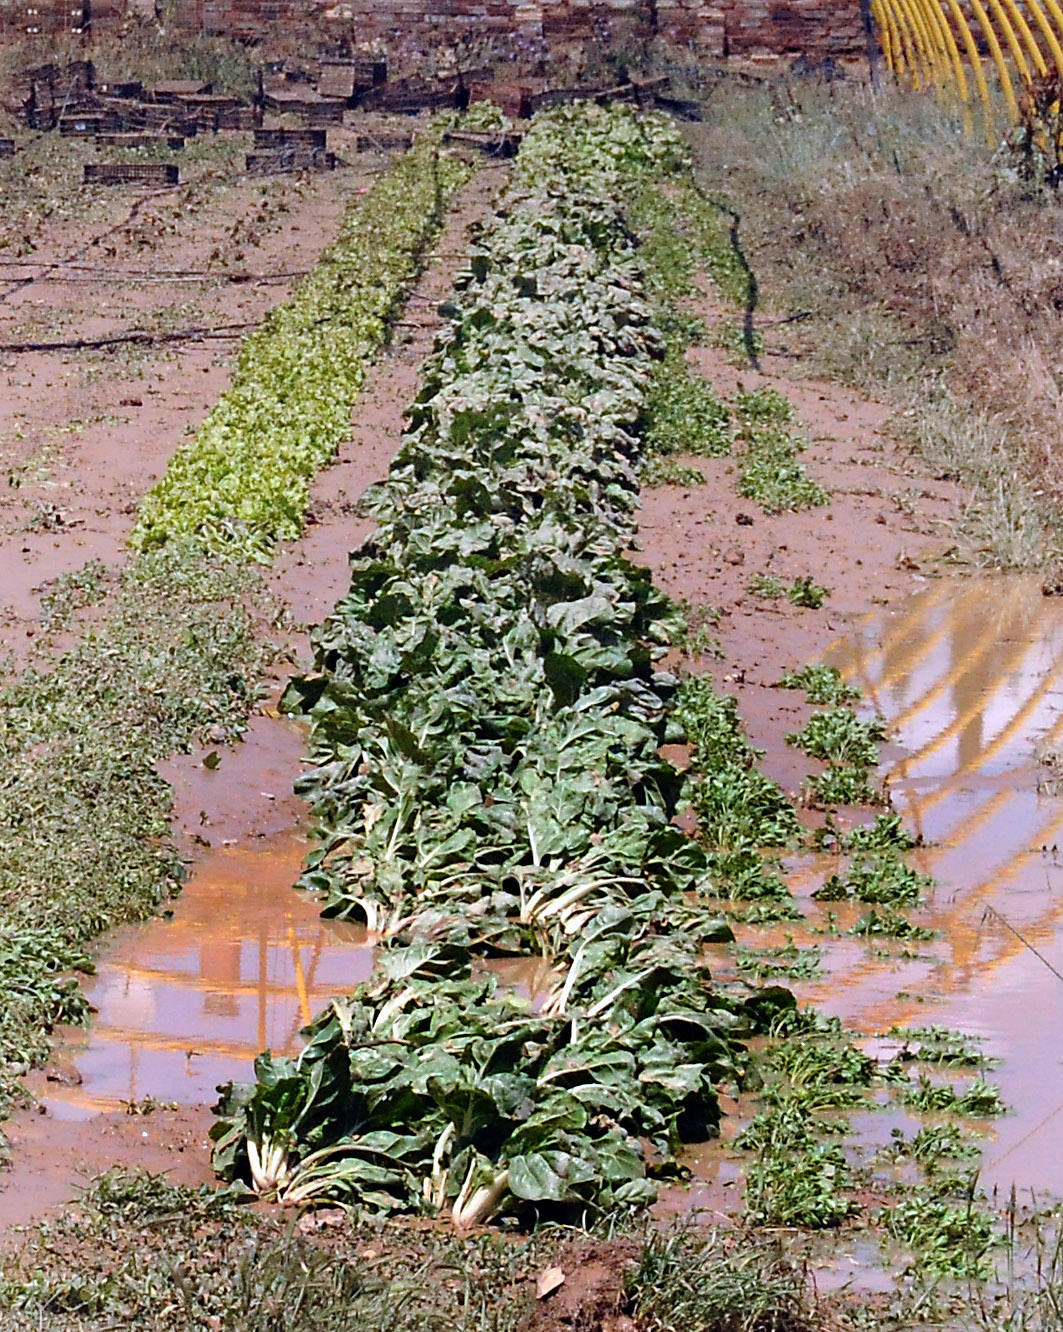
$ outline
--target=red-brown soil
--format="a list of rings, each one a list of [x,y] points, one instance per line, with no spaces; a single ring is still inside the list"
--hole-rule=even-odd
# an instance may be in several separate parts
[[[911,592],[941,568],[961,498],[955,486],[926,477],[884,430],[888,409],[833,387],[796,379],[789,362],[765,356],[761,372],[733,367],[723,352],[703,346],[690,357],[725,395],[738,385],[777,384],[790,398],[810,442],[805,464],[832,495],[830,507],[772,517],[736,495],[733,460],[700,461],[706,485],[645,491],[640,526],[640,555],[665,591],[696,606],[716,606],[722,658],[705,663],[738,699],[754,740],[766,750],[765,768],[790,790],[798,787],[807,762],[782,742],[804,711],[793,697],[767,688],[788,668],[815,661],[860,613]],[[10,437],[22,431],[5,466],[19,476],[0,512],[0,614],[12,649],[39,630],[41,584],[95,556],[111,564],[120,560],[138,498],[161,472],[187,428],[196,426],[228,382],[233,343],[195,342],[130,358],[81,353],[31,353],[4,360],[0,417]],[[461,260],[469,225],[481,214],[499,177],[491,167],[472,185],[413,299],[393,347],[374,369],[354,413],[351,447],[317,480],[307,535],[281,552],[269,581],[298,624],[314,623],[330,609],[345,584],[347,552],[370,530],[356,500],[386,470],[438,320],[433,311]],[[103,199],[88,222],[37,241],[37,259],[69,254],[93,227],[108,235],[109,265],[187,270],[206,267],[220,247],[226,264],[265,273],[308,268],[332,232],[347,200],[368,178],[357,170],[332,177],[203,185],[201,197],[153,200],[150,234],[120,225],[129,201]],[[32,1219],[68,1196],[80,1177],[116,1163],[167,1169],[177,1181],[209,1179],[204,1141],[210,1114],[205,1104],[141,1115],[109,1114],[69,1125],[28,1111],[9,1126],[15,1166],[0,1182],[0,1230]],[[165,765],[175,790],[177,831],[192,861],[222,846],[240,847],[300,825],[301,812],[289,789],[298,769],[302,736],[273,712],[283,670],[243,743],[210,772],[196,754]],[[31,329],[43,339],[55,325],[94,333],[179,315],[182,324],[255,320],[286,292],[286,283],[205,285],[189,309],[187,285],[158,283],[118,300],[110,287],[37,281],[0,303],[0,342]],[[752,574],[771,572],[787,580],[807,573],[832,589],[824,609],[812,611],[757,599],[746,590]],[[264,216],[256,244],[229,233],[254,204]],[[69,1077],[69,1057],[59,1050],[49,1073]],[[305,654],[306,637],[292,633],[290,656]]]
[[[487,166],[468,188],[439,242],[387,354],[373,370],[354,412],[351,448],[316,480],[306,537],[282,549],[270,574],[271,588],[287,608],[295,626],[282,655],[292,662],[306,655],[309,640],[297,627],[317,622],[335,603],[345,582],[348,553],[371,529],[355,507],[359,496],[385,473],[401,434],[403,410],[414,394],[418,371],[440,322],[434,308],[449,289],[466,247],[468,230],[481,216],[500,183],[498,169]],[[0,535],[0,587],[9,588],[8,570],[22,578],[21,588],[7,606],[7,641],[40,632],[39,590],[44,579],[92,559],[119,560],[132,523],[136,497],[162,472],[190,417],[197,424],[227,385],[232,360],[228,356],[199,377],[161,357],[155,372],[173,399],[143,435],[142,417],[129,425],[130,434],[149,461],[141,465],[118,450],[115,462],[70,447],[61,465],[70,473],[70,531],[24,553],[25,537],[16,530]],[[205,1134],[211,1122],[209,1100],[174,1111],[163,1106],[142,1117],[113,1112],[71,1122],[29,1109],[7,1126],[14,1162],[0,1177],[0,1231],[31,1221],[70,1196],[86,1180],[115,1163],[169,1171],[176,1182],[201,1183],[211,1179]],[[204,767],[201,753],[176,757],[161,768],[174,790],[174,828],[192,868],[214,849],[262,846],[265,839],[301,827],[304,809],[291,791],[303,751],[302,730],[277,716],[275,706],[286,672],[281,669],[240,745],[224,754],[217,770]],[[367,176],[338,177],[300,183],[278,178],[271,183],[292,206],[283,235],[269,244],[308,267],[331,238],[351,192],[363,187]],[[48,1069],[32,1079],[27,1091],[45,1099],[73,1075],[73,1049],[80,1036],[73,1032],[70,1050],[58,1050]],[[52,370],[54,394],[37,392],[36,421],[60,420],[73,401],[62,388],[59,358]],[[105,407],[128,392],[128,380],[115,376],[98,389]],[[213,360],[218,351],[197,344],[187,355]],[[98,545],[77,545],[91,521]],[[126,486],[130,499],[118,504],[113,486]],[[196,260],[191,240],[181,259],[190,267]],[[285,288],[272,284],[269,305],[282,298]],[[32,567],[22,564],[26,554],[38,554]],[[61,288],[58,298],[69,305],[70,293]],[[232,318],[254,318],[249,307]],[[248,1072],[235,1065],[230,1076]],[[305,233],[306,249],[295,248]]]

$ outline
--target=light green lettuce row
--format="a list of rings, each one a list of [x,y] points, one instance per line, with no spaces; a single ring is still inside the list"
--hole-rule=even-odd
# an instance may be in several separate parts
[[[132,541],[140,549],[155,547],[177,536],[192,536],[203,545],[263,560],[276,540],[298,536],[307,505],[310,480],[349,437],[351,409],[363,383],[368,364],[386,340],[390,322],[441,223],[446,202],[471,174],[469,166],[440,150],[438,136],[427,135],[379,180],[362,203],[349,214],[337,240],[289,301],[275,311],[242,345],[232,387],[213,409],[194,440],[177,451],[163,479],[145,497]]]

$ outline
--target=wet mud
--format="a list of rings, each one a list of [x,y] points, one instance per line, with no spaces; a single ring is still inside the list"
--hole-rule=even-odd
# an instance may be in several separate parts
[[[928,845],[912,859],[939,882],[926,908],[913,917],[942,936],[918,949],[925,961],[880,960],[857,948],[850,959],[831,952],[829,980],[803,989],[807,997],[866,1032],[896,1025],[944,1025],[984,1037],[986,1053],[1002,1062],[993,1073],[1011,1110],[1008,1117],[979,1127],[987,1136],[980,1179],[990,1189],[1063,1193],[1063,1160],[1054,1148],[1063,1119],[1063,1060],[1055,1036],[1063,1017],[1063,797],[1043,788],[1046,771],[1034,755],[1063,740],[1063,602],[1044,596],[1034,579],[944,580],[903,606],[873,614],[826,655],[864,693],[866,703],[886,717],[901,754],[887,773],[892,803]],[[814,869],[795,887],[802,895],[816,882]]]
[[[319,902],[292,888],[307,848],[303,840],[287,833],[256,844],[213,849],[198,866],[172,916],[123,930],[113,935],[85,992],[97,1015],[82,1041],[67,1040],[56,1077],[41,1102],[55,1118],[79,1118],[152,1100],[190,1105],[212,1101],[218,1083],[246,1078],[259,1051],[293,1055],[300,1048],[299,1031],[335,995],[344,993],[370,973],[373,952],[358,927],[321,920]]]

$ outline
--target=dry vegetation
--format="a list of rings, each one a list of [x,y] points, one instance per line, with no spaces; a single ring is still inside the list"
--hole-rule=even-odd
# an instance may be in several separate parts
[[[1063,460],[1058,449],[1063,419],[1063,204],[1052,190],[1031,178],[1020,155],[1005,144],[993,155],[930,99],[891,91],[874,96],[861,85],[792,84],[721,90],[710,96],[708,121],[694,131],[702,184],[713,196],[727,198],[740,214],[740,234],[772,314],[800,317],[780,327],[764,318],[767,350],[796,356],[808,370],[877,391],[887,390],[903,411],[896,423],[936,468],[972,484],[971,522],[988,564],[1031,568],[1057,559],[1059,511],[1063,500]]]

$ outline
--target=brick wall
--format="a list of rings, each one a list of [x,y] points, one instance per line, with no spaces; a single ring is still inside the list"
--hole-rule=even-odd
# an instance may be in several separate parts
[[[613,42],[657,36],[682,49],[714,58],[765,58],[806,52],[814,56],[858,54],[862,49],[858,0],[172,0],[170,7],[184,28],[256,39],[275,29],[291,41],[305,41],[310,49],[323,38],[358,43],[373,40],[403,44],[409,49],[436,47],[461,39],[510,39],[518,56],[595,38]],[[33,32],[56,35],[81,28],[84,15],[91,14],[95,29],[109,27],[124,13],[143,9],[148,0],[0,0],[0,37]]]
[[[464,38],[506,37],[543,48],[595,38],[621,42],[630,38],[646,39],[656,35],[674,45],[717,58],[789,55],[805,52],[816,56],[858,54],[863,50],[858,0],[200,0],[203,22],[208,31],[251,37],[261,34],[264,25],[281,24],[288,31],[327,32],[355,43],[374,40],[437,44]]]

